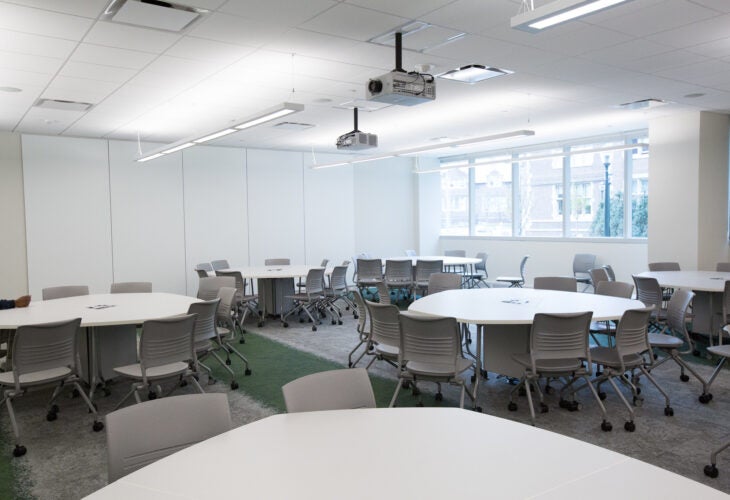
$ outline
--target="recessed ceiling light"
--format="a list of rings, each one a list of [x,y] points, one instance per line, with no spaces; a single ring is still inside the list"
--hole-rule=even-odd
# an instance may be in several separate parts
[[[0,91],[7,92],[11,93],[22,92],[22,89],[16,87],[6,86],[2,86],[4,87],[0,87]]]
[[[685,98],[697,98],[702,97],[706,95],[705,93],[692,93],[682,96]]]
[[[441,78],[459,81],[466,83],[473,84],[486,79],[514,73],[512,71],[476,64],[469,65],[454,69],[438,75]]]

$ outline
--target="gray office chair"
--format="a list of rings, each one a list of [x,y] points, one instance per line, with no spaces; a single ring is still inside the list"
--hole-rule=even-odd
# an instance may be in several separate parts
[[[597,386],[599,397],[604,400],[606,395],[601,389],[601,385],[607,380],[626,408],[629,415],[624,425],[626,431],[631,432],[635,431],[634,410],[616,384],[616,379],[631,390],[633,406],[642,401],[643,397],[635,382],[639,379],[633,374],[636,370],[640,371],[665,398],[665,405],[664,414],[671,417],[674,413],[669,397],[646,368],[647,360],[650,366],[653,362],[653,355],[648,338],[648,323],[651,313],[651,308],[645,308],[625,311],[620,320],[616,331],[616,347],[592,347],[590,351],[593,363],[602,366],[602,374],[593,381]]]
[[[153,384],[161,380],[175,378],[180,379],[173,390],[182,384],[184,380],[191,382],[201,394],[205,392],[197,381],[197,359],[195,354],[193,334],[195,329],[196,314],[189,314],[170,318],[144,321],[139,343],[139,363],[114,368],[115,373],[134,380],[129,391],[114,409],[118,408],[133,394],[138,404],[141,400],[138,391],[147,390],[149,399],[155,399],[161,390],[160,385],[154,391]]]
[[[601,266],[605,269],[608,276],[609,281],[615,281],[616,279],[615,273],[611,265],[607,264],[608,265]]]
[[[199,281],[199,287],[197,297],[202,300],[213,300],[218,297],[218,293],[219,289],[225,287],[236,288],[236,281],[234,277],[230,276],[220,277],[222,276],[211,277],[201,278]]]
[[[388,289],[395,291],[396,302],[401,295],[407,299],[411,296],[413,289],[413,266],[411,260],[393,260],[387,259],[385,265],[384,282]]]
[[[389,305],[393,303],[391,298],[390,291],[384,282],[378,282],[375,286],[377,293],[378,302],[381,304]]]
[[[649,270],[653,272],[668,271],[677,271],[681,270],[678,262],[652,262],[648,264]]]
[[[638,276],[632,276],[635,284],[637,295],[636,299],[642,302],[648,307],[653,307],[650,320],[650,325],[659,330],[660,332],[664,330],[667,317],[667,310],[663,306],[664,303],[663,292],[658,282],[655,278]]]
[[[111,483],[132,472],[191,445],[228,431],[232,428],[228,399],[224,393],[184,395],[144,402],[109,413],[106,417],[107,432],[108,481]]]
[[[0,373],[0,385],[3,389],[3,397],[0,404],[6,403],[15,439],[15,446],[12,456],[19,457],[25,454],[27,450],[21,443],[21,438],[12,402],[15,398],[24,394],[30,389],[52,384],[56,384],[47,408],[46,420],[55,421],[60,408],[55,404],[64,386],[74,388],[84,401],[94,417],[93,430],[97,432],[104,428],[103,422],[99,421],[97,411],[80,385],[80,381],[75,368],[78,362],[78,354],[76,338],[81,322],[80,318],[50,323],[21,326],[16,330],[12,344],[12,370]]]
[[[590,279],[595,291],[597,286],[600,282],[608,282],[613,281],[609,279],[607,270],[603,266],[598,268],[594,268],[589,270]]]
[[[375,399],[371,383],[366,368],[349,368],[315,373],[298,378],[284,385],[282,389],[286,407],[288,413],[347,409],[370,408],[376,408]]]
[[[230,268],[229,262],[224,259],[220,259],[222,260],[214,260],[210,263],[213,271],[216,271]]]
[[[571,277],[535,277],[533,285],[534,289],[561,291],[570,292],[577,292],[577,287],[578,279]]]
[[[596,284],[594,293],[598,295],[618,297],[628,299],[632,297],[635,286],[629,283],[613,281],[601,281]],[[610,320],[608,321],[596,322],[591,324],[590,334],[593,340],[599,345],[601,344],[595,336],[598,332],[606,335],[609,347],[611,346],[611,341],[615,332],[613,326],[616,321]]]
[[[259,312],[258,295],[253,293],[247,294],[247,283],[243,278],[241,272],[237,271],[216,271],[216,276],[225,277],[232,277],[235,281],[235,287],[237,290],[236,301],[238,326],[241,332],[240,343],[245,343],[244,334],[246,330],[243,326],[246,318],[249,313],[256,317],[258,326],[263,327],[264,323],[262,315]],[[253,291],[253,282],[250,287]]]
[[[230,354],[237,356],[244,364],[244,375],[251,375],[252,372],[250,368],[248,359],[239,351],[234,347],[232,343],[235,339],[235,330],[238,323],[237,318],[237,289],[230,287],[222,287],[217,291],[217,296],[220,300],[216,316],[216,327],[217,335],[214,340],[226,353],[226,365],[231,365]]]
[[[428,295],[430,295],[444,291],[461,289],[462,283],[461,275],[456,273],[434,273],[429,276]]]
[[[398,320],[400,312],[397,306],[377,303],[365,300],[365,303],[368,310],[370,321],[370,330],[366,350],[374,356],[366,367],[368,370],[376,360],[382,360],[395,367],[397,367],[400,339],[400,329]]]
[[[488,256],[485,252],[478,252],[475,257],[481,260],[474,265],[474,273],[465,275],[465,287],[468,288],[491,287],[487,281],[488,275],[486,267],[486,263]]]
[[[389,406],[394,407],[402,385],[410,384],[416,389],[417,381],[431,381],[436,383],[438,388],[436,396],[437,401],[442,400],[441,384],[446,383],[461,387],[460,408],[464,408],[464,397],[466,392],[466,380],[460,375],[473,368],[473,362],[462,355],[460,331],[455,318],[439,318],[419,316],[404,313],[399,316],[400,336],[398,363],[402,368],[399,374],[399,380]],[[420,391],[415,391],[419,398],[419,406],[422,406],[420,399]]]
[[[317,331],[317,324],[321,324],[320,315],[327,310],[322,306],[325,299],[324,284],[324,275],[325,269],[321,268],[314,268],[309,270],[306,279],[306,291],[303,293],[299,293],[286,297],[294,301],[294,307],[281,317],[282,326],[286,329],[289,325],[286,319],[295,314],[299,315],[300,323],[304,321],[302,314],[306,315],[312,324],[312,331]],[[333,325],[338,321],[332,318]]]
[[[382,262],[380,259],[371,259],[359,258],[356,260],[357,274],[356,285],[364,295],[368,288],[375,287],[378,283],[383,281]]]
[[[585,291],[592,286],[591,278],[589,271],[595,267],[596,256],[592,254],[579,253],[574,255],[573,266],[573,274],[578,283],[584,285],[583,291]]]
[[[422,295],[426,295],[428,292],[429,279],[431,274],[443,272],[443,260],[422,260],[418,259],[416,263],[415,278],[415,284],[416,293]]]
[[[506,276],[498,277],[495,281],[501,282],[508,283],[510,287],[522,287],[525,282],[525,268],[529,255],[527,255],[522,258],[520,265],[520,277],[512,276]]]
[[[730,262],[718,262],[716,266],[716,271],[719,272],[730,272]]]
[[[331,310],[337,314],[338,318],[338,324],[342,325],[342,311],[338,303],[343,302],[346,310],[352,309],[355,319],[359,318],[356,306],[351,297],[352,292],[349,289],[347,282],[347,275],[348,265],[342,265],[333,267],[329,280],[329,284],[325,289],[326,304]]]
[[[359,291],[355,290],[352,294],[357,313],[356,317],[358,321],[356,327],[356,331],[358,335],[358,342],[348,355],[348,367],[355,367],[359,362],[368,352],[367,346],[369,339],[369,330],[367,326],[368,312],[366,304]],[[355,354],[361,346],[366,346],[357,358],[353,361]]]
[[[210,263],[199,263],[194,268],[199,278],[204,278],[209,276],[209,272],[213,272],[213,268]]]
[[[466,250],[444,250],[444,256],[451,257],[466,257]],[[466,267],[461,264],[457,265],[449,265],[445,270],[448,272],[459,272],[463,274],[466,272]]]
[[[291,263],[289,258],[267,258],[269,259],[265,259],[264,265],[267,266],[286,265],[290,265]]]
[[[70,286],[61,286],[42,288],[42,300],[51,300],[70,297],[89,295],[89,288],[85,285],[74,285]]]
[[[711,386],[719,374],[723,371],[723,367],[730,356],[730,345],[726,344],[722,344],[708,347],[707,351],[712,354],[719,357],[719,361],[715,368],[706,385],[706,391],[701,400],[704,403],[708,403],[713,397],[709,390]],[[704,474],[715,479],[719,474],[716,464],[718,454],[730,447],[730,441],[728,441],[711,452],[711,464],[704,467]],[[726,333],[730,333],[727,325],[722,328]],[[730,281],[726,281],[726,292]],[[722,333],[719,338],[722,339]]]
[[[117,293],[152,293],[152,282],[119,282],[117,283],[112,283],[110,289],[110,293],[114,294]]]
[[[563,377],[569,380],[560,390],[560,407],[573,411],[579,409],[579,403],[573,399],[575,393],[571,388],[578,379],[584,380],[585,386],[589,387],[602,412],[602,430],[609,431],[613,428],[608,420],[605,408],[590,380],[592,365],[588,342],[588,333],[592,311],[578,313],[564,314],[549,314],[541,313],[535,314],[530,332],[529,352],[512,354],[512,359],[524,368],[524,374],[519,383],[510,393],[509,411],[517,411],[517,405],[514,399],[520,389],[524,388],[528,400],[532,424],[535,425],[535,411],[532,398],[531,385],[538,395],[541,413],[548,412],[548,407],[544,401],[544,395],[538,384],[539,378],[544,377],[554,378]]]

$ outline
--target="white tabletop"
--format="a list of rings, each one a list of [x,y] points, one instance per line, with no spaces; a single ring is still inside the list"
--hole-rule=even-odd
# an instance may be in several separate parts
[[[524,288],[480,288],[472,289],[449,290],[426,296],[413,302],[409,307],[408,311],[437,316],[454,317],[460,322],[472,324],[531,324],[535,313],[567,313],[593,311],[593,321],[601,321],[620,318],[626,309],[641,308],[645,305],[636,300],[584,293],[565,292]]]
[[[91,499],[194,499],[247,497],[273,499],[412,499],[494,498],[614,499],[619,498],[726,498],[725,494],[693,481],[626,456],[548,431],[495,417],[453,408],[395,408],[391,409],[367,409],[275,415],[241,427],[193,446],[141,469],[87,497]]]
[[[661,287],[680,288],[687,288],[695,291],[714,292],[723,292],[726,279],[730,281],[730,273],[726,272],[708,271],[662,271],[660,272],[642,272],[637,276],[656,278]]]
[[[481,262],[482,259],[476,258],[449,256],[418,256],[414,257],[399,256],[395,257],[390,257],[381,259],[384,265],[387,260],[411,260],[413,266],[415,266],[418,260],[431,261],[442,260],[444,265],[445,266],[472,265]]]
[[[271,266],[259,266],[239,267],[221,270],[223,271],[236,271],[241,273],[242,277],[246,279],[250,278],[255,279],[268,279],[291,278],[306,276],[311,269],[320,268],[320,266],[298,265],[275,265]],[[327,268],[325,271],[326,274],[331,274],[332,268]]]
[[[21,325],[60,321],[80,317],[82,321],[81,326],[87,327],[132,324],[140,324],[147,320],[173,316],[187,312],[189,305],[200,300],[194,297],[165,293],[124,293],[120,294],[95,294],[43,301],[34,301],[26,308],[18,308],[0,311],[0,329],[14,329]],[[91,308],[110,304],[111,307],[101,308]]]

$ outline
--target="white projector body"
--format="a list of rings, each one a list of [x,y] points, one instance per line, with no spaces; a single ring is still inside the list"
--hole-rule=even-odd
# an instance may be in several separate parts
[[[393,71],[377,78],[372,79],[367,83],[366,96],[368,100],[392,104],[411,106],[435,100],[436,96],[436,90],[435,79],[432,75],[416,73],[409,73],[398,71]]]
[[[337,149],[358,150],[368,149],[377,147],[378,143],[376,134],[371,134],[358,131],[353,131],[342,135],[338,138],[336,143]]]

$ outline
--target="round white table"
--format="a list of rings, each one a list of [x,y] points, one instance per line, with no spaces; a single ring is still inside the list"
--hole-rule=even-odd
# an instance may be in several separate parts
[[[527,352],[530,326],[536,313],[571,313],[593,311],[593,321],[618,320],[627,309],[640,308],[645,305],[636,300],[584,293],[538,290],[527,288],[486,288],[484,289],[450,290],[427,296],[413,302],[409,307],[409,311],[433,316],[454,317],[461,323],[477,325],[477,346],[476,351],[477,363],[482,369],[516,378],[522,377],[523,368],[512,361],[511,355],[520,352]],[[475,395],[478,376],[474,389]]]
[[[89,398],[93,397],[102,370],[112,373],[111,367],[136,362],[136,330],[134,326],[148,320],[173,316],[186,313],[190,305],[200,299],[188,296],[165,293],[122,293],[120,294],[94,294],[43,301],[32,301],[28,307],[0,311],[0,329],[16,329],[22,325],[52,322],[81,317],[81,327],[89,328],[88,343],[88,381],[90,385]],[[122,325],[130,325],[127,329]]]
[[[159,499],[249,498],[282,499],[373,499],[537,498],[541,499],[694,498],[711,499],[728,498],[724,493],[678,475],[621,454],[548,431],[495,417],[453,408],[394,408],[348,410],[275,415],[235,429],[171,455],[126,476],[87,497],[94,500],[132,498],[136,500]]]

